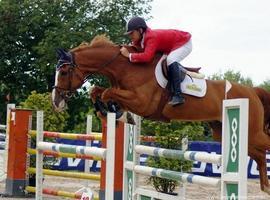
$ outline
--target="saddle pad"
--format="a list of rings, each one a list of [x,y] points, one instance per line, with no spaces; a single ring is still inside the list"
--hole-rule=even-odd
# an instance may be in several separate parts
[[[187,74],[181,85],[182,92],[186,94],[198,97],[202,97],[205,96],[207,88],[206,80],[204,79],[192,78],[189,76]],[[155,69],[155,73],[156,79],[158,83],[162,88],[166,88],[168,81],[163,74],[162,71],[161,63],[162,61],[166,56],[167,55],[163,55],[157,64],[156,68]]]

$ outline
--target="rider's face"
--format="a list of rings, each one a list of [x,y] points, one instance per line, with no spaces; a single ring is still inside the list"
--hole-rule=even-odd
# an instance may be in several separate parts
[[[141,39],[141,34],[139,30],[136,30],[132,31],[129,35],[129,36],[133,43],[138,43]]]

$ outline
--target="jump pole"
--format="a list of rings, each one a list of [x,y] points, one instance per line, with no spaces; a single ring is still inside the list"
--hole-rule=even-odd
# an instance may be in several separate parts
[[[189,174],[142,166],[139,165],[139,154],[144,153],[157,156],[166,157],[166,155],[173,157],[176,155],[176,151],[164,151],[164,149],[151,148],[145,148],[145,153],[143,150],[143,146],[137,145],[140,137],[138,132],[136,126],[126,125],[124,156],[124,176],[123,180],[124,184],[123,195],[123,200],[151,200],[155,198],[170,200],[175,199],[173,196],[168,196],[138,187],[136,178],[137,173],[142,174],[170,179],[203,185],[207,185],[221,188],[221,199],[240,200],[247,200],[247,165],[248,133],[248,99],[231,99],[223,101],[223,111],[222,120],[223,124],[222,139],[222,158],[218,157],[206,158],[207,153],[203,154],[194,152],[192,158],[189,160],[196,160],[196,157],[203,161],[210,161],[216,163],[221,162],[221,179],[217,179]],[[184,152],[177,151],[177,155],[185,158],[190,156],[184,156]]]
[[[33,110],[25,109],[21,109],[15,108],[15,104],[8,104],[7,107],[6,133],[6,141],[4,161],[4,171],[6,183],[5,186],[5,191],[3,195],[7,196],[16,197],[21,197],[25,196],[25,188],[28,184],[28,176],[26,172],[29,164],[29,160],[28,156],[27,149],[30,143],[30,137],[27,135],[33,131],[28,132],[31,128]],[[65,136],[72,135],[70,139],[85,139],[87,143],[89,139],[92,140],[97,136],[93,132],[93,138],[91,135],[91,126],[92,128],[91,117],[87,121],[87,127],[88,131],[84,138],[81,135],[77,138],[73,137],[74,134],[61,134]],[[86,163],[85,170],[88,169],[89,164]],[[49,132],[51,137],[56,133]],[[89,181],[85,180],[87,186]],[[32,133],[35,138],[36,135],[36,131],[35,134]]]
[[[4,174],[3,175],[3,179],[6,179],[7,173],[8,152],[9,137],[10,127],[10,121],[11,109],[14,109],[15,108],[15,104],[7,104],[6,121],[6,135],[5,142],[6,146],[5,144],[5,149],[3,161],[3,168],[4,166],[3,170]]]
[[[134,114],[134,120],[135,118],[136,125],[125,124],[124,153],[124,161],[123,192],[123,200],[149,200],[160,199],[165,200],[163,199],[170,200],[183,200],[184,193],[185,193],[184,189],[180,188],[179,195],[175,196],[163,193],[158,192],[140,187],[137,184],[138,180],[137,179],[137,174],[151,175],[152,168],[139,165],[140,161],[140,154],[136,152],[135,147],[140,144],[141,122],[140,117]],[[154,169],[155,172],[159,173]]]
[[[222,154],[221,177],[221,199],[226,199],[235,200],[233,199],[243,200],[247,199],[247,173],[248,151],[248,132],[249,100],[247,99],[232,99],[223,101],[222,134]]]
[[[114,183],[113,181],[114,189],[114,200],[118,200],[122,199],[123,193],[123,162],[124,140],[124,129],[125,125],[123,122],[117,121],[116,125],[115,126],[115,161],[114,171],[111,170],[113,169],[107,169],[106,161],[101,161],[101,171],[102,177],[101,175],[100,189],[99,196],[100,200],[107,200],[105,197],[105,192],[107,187],[106,184],[106,179],[109,174],[110,177],[110,174],[114,173]],[[106,120],[102,120],[102,134],[103,132],[102,141],[102,148],[106,148],[107,140],[110,140],[110,135],[112,134],[108,134],[108,128],[109,129],[111,129],[110,124],[105,122],[107,121]]]
[[[37,138],[36,171],[36,200],[43,200],[42,194],[43,188],[42,189],[43,171],[43,150],[52,150],[58,152],[66,151],[70,151],[73,153],[78,153],[97,156],[101,157],[106,159],[106,170],[105,168],[106,177],[105,182],[106,188],[104,192],[104,199],[109,200],[116,200],[114,193],[115,180],[114,176],[115,172],[118,172],[118,169],[114,169],[115,167],[115,147],[116,143],[115,136],[116,138],[115,131],[116,122],[114,113],[108,113],[107,120],[107,138],[106,149],[104,148],[89,147],[70,145],[64,145],[53,143],[43,142],[43,112],[38,110],[37,115],[37,133],[36,140]]]
[[[25,196],[24,189],[26,185],[26,175],[25,175],[27,163],[27,146],[28,136],[27,136],[29,125],[30,119],[32,115],[32,110],[20,109],[15,109],[13,106],[8,115],[7,124],[8,122],[7,131],[9,131],[8,138],[6,142],[7,150],[8,153],[7,158],[7,175],[5,187],[5,195],[16,197],[20,197]]]

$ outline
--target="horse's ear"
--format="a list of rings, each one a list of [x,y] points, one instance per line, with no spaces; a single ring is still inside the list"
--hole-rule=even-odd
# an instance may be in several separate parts
[[[58,61],[59,59],[68,60],[67,57],[68,59],[70,55],[69,52],[68,53],[65,49],[61,48],[58,48],[56,49]]]
[[[58,48],[56,49],[57,57],[58,61],[60,58],[64,57],[65,54],[63,53],[65,52],[64,49],[60,48]]]
[[[72,57],[70,53],[67,51],[61,48],[60,48],[56,50],[58,55],[58,61],[59,59],[71,62],[72,61]]]

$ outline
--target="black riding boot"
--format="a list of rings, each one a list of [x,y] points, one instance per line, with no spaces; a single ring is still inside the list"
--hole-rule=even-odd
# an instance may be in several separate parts
[[[185,102],[185,98],[182,95],[182,93],[180,85],[183,79],[182,80],[182,76],[180,76],[180,73],[182,73],[179,69],[179,63],[175,62],[171,64],[170,64],[168,68],[169,68],[169,78],[172,85],[173,91],[172,90],[173,95],[171,101],[168,103],[173,106],[174,106],[182,104]]]

